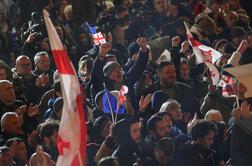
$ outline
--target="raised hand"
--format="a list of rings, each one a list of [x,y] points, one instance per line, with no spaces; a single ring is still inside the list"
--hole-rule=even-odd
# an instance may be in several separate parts
[[[148,106],[151,101],[152,94],[148,94],[146,97],[142,96],[141,97],[139,101],[139,108],[140,112],[144,112]]]

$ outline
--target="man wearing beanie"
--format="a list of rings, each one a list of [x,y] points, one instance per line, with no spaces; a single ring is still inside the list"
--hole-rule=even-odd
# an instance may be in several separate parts
[[[137,60],[136,61],[127,71],[123,71],[120,64],[119,63],[114,61],[107,62],[106,56],[107,52],[108,54],[109,48],[107,48],[106,44],[101,45],[100,47],[100,51],[99,55],[95,59],[91,74],[91,80],[92,86],[91,93],[92,97],[96,96],[96,94],[100,91],[104,89],[103,84],[105,83],[106,88],[110,91],[114,90],[118,90],[119,91],[122,85],[124,85],[128,86],[129,90],[128,94],[132,101],[134,101],[134,85],[142,75],[147,64],[148,58],[147,39],[143,37],[137,39],[137,44],[138,44],[140,48],[138,54]]]

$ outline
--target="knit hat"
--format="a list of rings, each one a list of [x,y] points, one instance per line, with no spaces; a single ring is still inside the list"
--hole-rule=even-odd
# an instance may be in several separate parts
[[[111,73],[116,67],[121,67],[121,65],[119,63],[115,62],[107,62],[105,66],[103,68],[103,72],[105,77],[108,77]]]
[[[237,37],[241,37],[246,35],[246,32],[244,28],[237,26],[232,29],[230,35],[232,40],[233,39]]]

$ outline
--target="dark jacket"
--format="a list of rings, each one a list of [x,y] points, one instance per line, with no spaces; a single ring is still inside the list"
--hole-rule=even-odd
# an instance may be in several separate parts
[[[214,161],[213,154],[214,154],[212,150],[210,149],[204,149],[201,145],[194,143],[196,142],[189,141],[183,146],[182,146],[178,153],[178,155],[176,158],[176,160],[175,165],[180,166],[214,166]]]

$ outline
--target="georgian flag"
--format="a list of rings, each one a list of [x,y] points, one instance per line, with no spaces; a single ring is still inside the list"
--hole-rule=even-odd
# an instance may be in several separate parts
[[[106,39],[105,38],[102,34],[101,32],[97,32],[99,33],[92,34],[92,35],[95,45],[98,45],[106,43]]]
[[[237,81],[233,78],[229,76],[222,75],[220,80],[218,84],[218,85],[222,87],[222,95],[225,97],[235,97],[237,93],[237,89],[236,87]]]
[[[57,144],[59,155],[56,165],[59,166],[85,166],[86,146],[86,127],[84,114],[81,99],[80,92],[80,85],[76,75],[76,73],[70,60],[65,50],[49,17],[48,12],[44,10],[44,18],[52,50],[55,63],[59,73],[64,103],[63,108],[57,140]]]
[[[222,55],[220,52],[210,47],[204,45],[198,41],[194,39],[190,31],[186,22],[184,22],[184,23],[186,30],[187,39],[191,46],[196,57],[197,62],[198,64],[203,63],[207,66],[210,72],[213,84],[213,85],[217,85],[217,84],[219,81],[220,75],[217,69],[214,65],[214,64]]]

